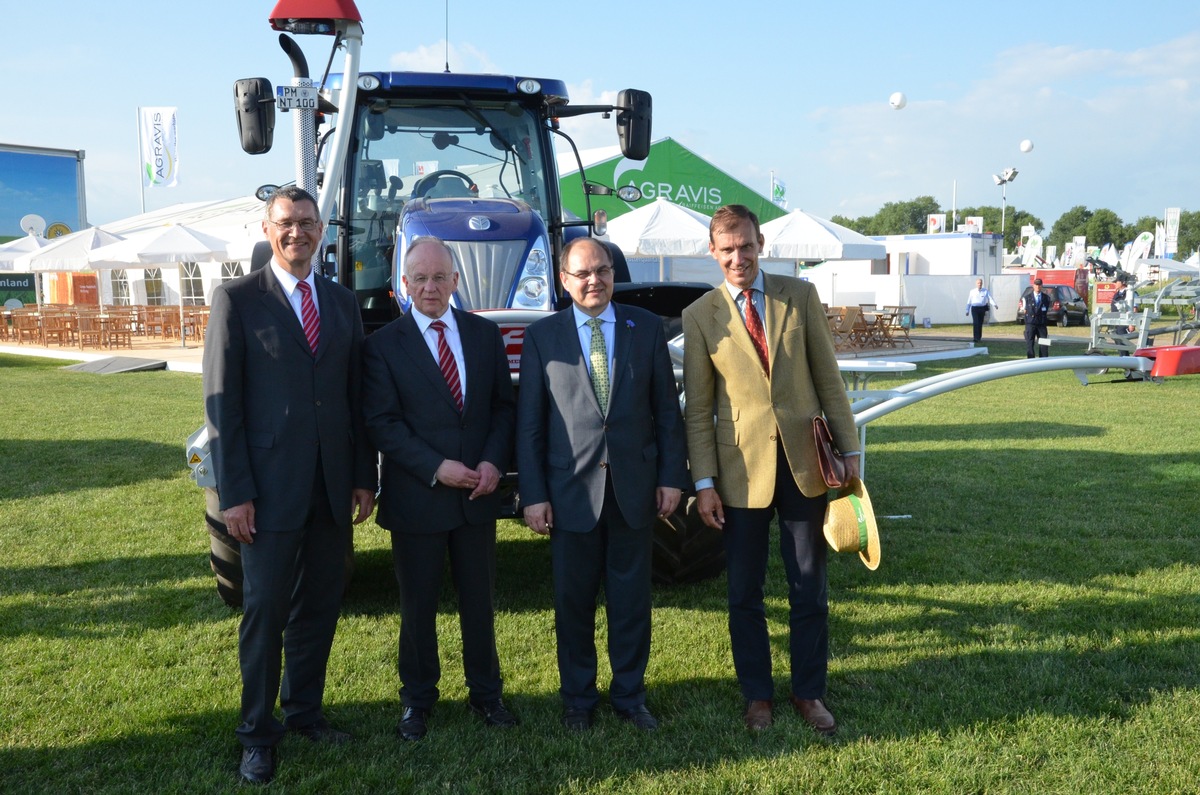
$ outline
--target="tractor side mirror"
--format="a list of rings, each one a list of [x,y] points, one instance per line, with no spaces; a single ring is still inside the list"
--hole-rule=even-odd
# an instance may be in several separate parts
[[[620,109],[617,115],[617,132],[622,153],[627,157],[634,160],[644,160],[649,154],[651,142],[652,116],[652,98],[648,92],[635,89],[625,89],[620,92],[617,105]]]
[[[265,78],[250,78],[235,81],[235,108],[242,149],[249,154],[262,154],[270,151],[273,141],[273,133],[275,121],[275,107],[272,87],[270,81]]]

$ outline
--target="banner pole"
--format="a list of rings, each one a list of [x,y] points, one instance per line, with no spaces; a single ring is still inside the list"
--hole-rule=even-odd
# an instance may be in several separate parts
[[[140,204],[141,214],[145,213],[144,175],[142,173],[142,159],[143,147],[141,123],[141,107],[139,106],[136,111],[137,143],[137,156]]]

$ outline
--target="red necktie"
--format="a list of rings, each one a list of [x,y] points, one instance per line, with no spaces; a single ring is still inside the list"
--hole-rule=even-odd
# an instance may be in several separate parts
[[[765,373],[769,375],[769,360],[765,334],[761,319],[754,305],[752,298],[753,289],[745,289],[743,293],[745,300],[745,313],[746,327],[763,366]]]
[[[318,349],[320,326],[320,319],[312,297],[310,285],[304,281],[298,281],[297,286],[301,293],[301,317],[304,333],[314,356]]]
[[[440,320],[436,320],[429,325],[438,333],[438,363],[458,409],[461,413],[463,406],[463,399],[458,369],[454,356],[445,338],[446,324]]]

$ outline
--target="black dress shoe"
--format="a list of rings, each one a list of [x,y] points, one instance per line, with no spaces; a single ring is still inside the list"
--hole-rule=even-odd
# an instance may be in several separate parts
[[[592,727],[593,721],[593,710],[585,708],[575,707],[567,707],[563,710],[561,721],[564,727],[570,731],[575,732],[586,732]]]
[[[273,779],[276,766],[274,748],[269,746],[249,746],[243,748],[239,770],[239,774],[245,782],[253,784],[267,784]]]
[[[486,726],[494,728],[511,728],[517,726],[519,722],[516,716],[506,707],[501,698],[490,700],[468,700],[468,706],[470,710],[481,717]]]
[[[658,721],[644,704],[625,710],[615,710],[620,719],[629,723],[641,730],[646,731],[654,731],[658,729]]]
[[[408,741],[416,741],[421,739],[427,734],[427,726],[426,722],[429,715],[429,710],[412,706],[403,708],[401,719],[396,728],[397,733],[401,739]]]
[[[353,738],[349,733],[333,728],[326,719],[323,717],[312,723],[303,726],[293,727],[288,727],[289,731],[303,736],[313,742],[327,744],[342,744],[347,743]]]

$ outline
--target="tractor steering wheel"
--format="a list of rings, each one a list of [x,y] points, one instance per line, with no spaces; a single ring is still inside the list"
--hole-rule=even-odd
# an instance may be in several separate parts
[[[413,194],[415,198],[424,197],[436,185],[442,176],[452,176],[461,179],[465,185],[468,192],[473,194],[478,192],[478,188],[470,177],[459,171],[447,169],[431,172],[420,179],[414,186]]]

